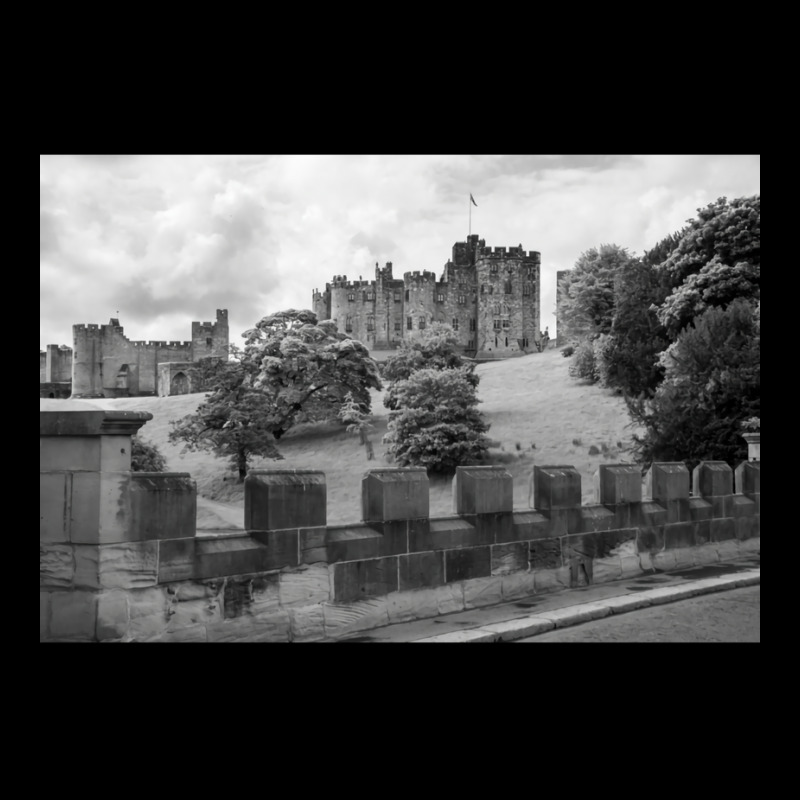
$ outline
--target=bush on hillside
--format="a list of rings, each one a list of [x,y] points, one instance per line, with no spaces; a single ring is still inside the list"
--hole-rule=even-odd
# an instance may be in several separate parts
[[[575,346],[570,345],[565,347],[561,350],[562,357],[569,357],[573,355],[575,351]]]
[[[415,370],[407,379],[395,382],[393,386],[395,404],[389,415],[388,430],[382,441],[389,444],[388,453],[399,466],[419,466],[433,472],[452,473],[457,466],[481,463],[485,458],[489,443],[484,435],[489,427],[476,407],[479,402],[468,368],[450,369],[427,369]]]
[[[568,369],[569,375],[575,378],[588,381],[591,383],[596,383],[598,379],[594,345],[593,340],[585,340],[578,345]]]
[[[156,445],[147,442],[141,439],[138,435],[131,436],[131,471],[136,472],[163,472],[167,471],[167,466],[166,459]]]

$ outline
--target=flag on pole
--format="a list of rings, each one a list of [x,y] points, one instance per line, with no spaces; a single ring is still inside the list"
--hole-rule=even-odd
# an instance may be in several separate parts
[[[473,205],[475,205],[477,208],[477,204],[474,199],[471,193],[470,194],[470,199]]]

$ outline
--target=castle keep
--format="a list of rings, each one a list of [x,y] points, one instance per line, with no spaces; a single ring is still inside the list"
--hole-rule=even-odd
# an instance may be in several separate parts
[[[393,277],[391,261],[382,269],[376,263],[375,280],[348,281],[346,275],[335,276],[322,292],[315,290],[312,296],[313,309],[319,320],[332,319],[341,331],[360,341],[371,350],[395,349],[405,340],[413,340],[434,321],[451,325],[465,354],[480,359],[507,358],[535,351],[540,337],[540,252],[526,251],[521,247],[485,247],[485,240],[471,234],[465,242],[456,242],[439,281],[434,272],[424,271],[405,272],[402,279]]]
[[[112,318],[107,325],[77,324],[73,326],[73,349],[48,344],[46,355],[40,352],[40,396],[63,397],[71,393],[72,397],[123,397],[141,395],[171,395],[199,391],[199,387],[193,386],[192,368],[198,360],[208,357],[226,358],[229,341],[228,311],[217,309],[215,322],[192,322],[192,337],[190,341],[131,341],[126,337],[118,319]],[[67,382],[67,364],[71,369],[71,384]]]

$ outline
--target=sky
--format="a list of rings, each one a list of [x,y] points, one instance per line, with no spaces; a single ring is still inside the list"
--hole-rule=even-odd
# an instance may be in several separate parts
[[[374,280],[376,263],[392,262],[395,277],[412,270],[430,270],[439,278],[456,242],[477,233],[489,247],[517,246],[541,252],[541,328],[555,334],[556,271],[570,269],[582,253],[601,244],[615,244],[638,256],[696,216],[697,210],[720,198],[760,195],[760,155],[40,155],[40,351],[49,344],[72,345],[72,324],[106,324],[115,316],[130,340],[189,340],[192,321],[214,322],[216,309],[229,309],[230,343],[242,345],[241,334],[267,314],[290,308],[312,309],[312,294],[337,275]]]

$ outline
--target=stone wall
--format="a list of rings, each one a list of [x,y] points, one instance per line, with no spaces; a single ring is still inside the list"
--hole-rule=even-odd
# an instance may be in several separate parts
[[[540,466],[532,471],[530,511],[514,511],[512,478],[503,467],[459,468],[453,484],[454,514],[430,519],[427,474],[421,469],[374,469],[363,476],[361,523],[327,526],[325,475],[319,471],[251,470],[245,481],[244,532],[196,535],[196,488],[185,473],[130,473],[130,436],[151,416],[144,412],[107,412],[77,401],[40,401],[40,640],[133,641],[326,641],[381,625],[501,602],[533,594],[725,559],[760,547],[760,461],[743,462],[735,473],[723,462],[704,462],[690,475],[682,463],[654,464],[643,484],[640,468],[629,464],[602,465],[598,473],[598,503],[581,506],[581,475],[571,466]]]
[[[226,357],[229,339],[227,311],[218,309],[216,322],[192,322],[192,339],[188,341],[131,341],[124,334],[124,329],[114,317],[107,325],[81,324],[73,326],[72,373],[72,397],[119,397],[170,393],[160,385],[159,365],[168,362],[193,362],[205,357]]]

